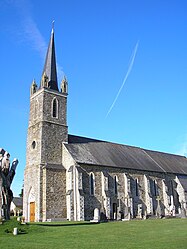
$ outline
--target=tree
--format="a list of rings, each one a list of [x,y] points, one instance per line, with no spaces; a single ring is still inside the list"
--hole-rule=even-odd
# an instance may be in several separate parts
[[[10,188],[12,182],[15,175],[15,171],[18,164],[18,160],[16,159],[13,160],[11,167],[10,166],[10,162],[9,157],[10,159],[10,154],[3,149],[0,149],[0,176],[2,179],[2,194],[1,192],[2,198],[2,207],[3,215],[2,215],[5,220],[9,220],[10,218],[10,205],[13,198],[13,193]]]

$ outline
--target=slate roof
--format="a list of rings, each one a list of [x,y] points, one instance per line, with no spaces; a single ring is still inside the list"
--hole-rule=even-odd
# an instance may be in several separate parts
[[[44,73],[45,72],[48,78],[48,82],[50,89],[56,90],[58,91],[57,73],[56,66],[55,48],[54,37],[54,30],[52,29],[51,35],[50,39],[46,56],[45,63],[42,76]],[[41,86],[40,87],[41,89]]]
[[[23,198],[21,197],[14,197],[12,201],[15,205],[17,207],[18,207],[22,208],[23,206]]]
[[[108,142],[94,139],[77,136],[72,135],[68,135],[68,144],[65,145],[69,152],[77,163],[84,164],[89,164],[99,166],[105,166],[122,168],[131,169],[151,171],[157,172],[172,173],[178,174],[187,175],[187,158],[183,156],[175,155],[167,153],[160,152],[148,150],[137,147]]]
[[[178,176],[178,178],[185,192],[187,192],[187,176]]]

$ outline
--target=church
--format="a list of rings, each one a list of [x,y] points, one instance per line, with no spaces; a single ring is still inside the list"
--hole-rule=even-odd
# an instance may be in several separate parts
[[[187,185],[187,157],[159,152],[121,144],[83,137],[68,134],[67,117],[67,108],[68,86],[66,78],[63,79],[59,88],[57,77],[54,36],[54,30],[52,29],[44,67],[39,87],[33,80],[30,90],[30,112],[27,139],[26,165],[24,175],[23,215],[28,222],[70,220],[68,221],[95,220],[114,220],[145,219],[151,217],[186,217]]]

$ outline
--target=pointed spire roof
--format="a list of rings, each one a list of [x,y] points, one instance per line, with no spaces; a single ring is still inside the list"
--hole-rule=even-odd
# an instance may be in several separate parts
[[[53,21],[53,25],[50,39],[47,52],[45,63],[42,75],[46,74],[45,75],[48,77],[48,87],[51,89],[59,91],[58,88],[57,74],[56,65],[55,49],[54,36],[54,23]],[[42,86],[43,85],[40,85],[40,89]]]

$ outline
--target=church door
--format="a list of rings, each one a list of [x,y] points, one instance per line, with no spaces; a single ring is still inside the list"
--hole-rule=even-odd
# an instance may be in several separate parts
[[[31,202],[30,205],[30,222],[34,222],[35,220],[35,202]]]

